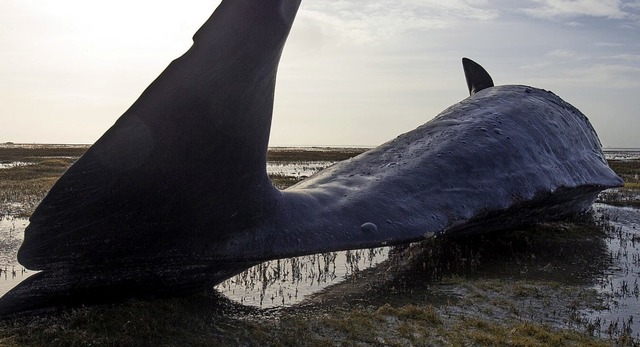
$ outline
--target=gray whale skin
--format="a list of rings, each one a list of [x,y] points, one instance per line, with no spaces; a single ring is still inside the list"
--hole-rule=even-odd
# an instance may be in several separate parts
[[[586,211],[601,190],[623,184],[606,163],[596,134],[584,114],[549,91],[518,85],[495,86],[486,71],[468,59],[462,60],[471,96],[449,108],[425,124],[355,158],[334,165],[282,192],[273,187],[266,173],[266,158],[278,61],[301,0],[224,0],[195,36],[192,48],[170,65],[100,139],[58,180],[31,217],[17,260],[30,270],[41,270],[0,299],[0,315],[61,306],[106,302],[141,296],[182,295],[202,290],[264,260],[322,252],[403,244],[438,235],[461,235],[509,229],[561,218]]]

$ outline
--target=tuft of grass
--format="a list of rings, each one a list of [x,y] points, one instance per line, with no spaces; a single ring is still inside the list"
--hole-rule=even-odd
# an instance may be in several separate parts
[[[608,342],[598,340],[571,330],[560,330],[554,329],[546,325],[527,322],[511,322],[508,324],[501,324],[480,319],[474,318],[469,319],[461,319],[453,329],[461,333],[452,337],[453,345],[505,346],[539,347],[558,346],[610,346]]]
[[[422,307],[410,304],[399,308],[396,308],[387,303],[376,310],[375,315],[380,318],[387,317],[395,317],[399,320],[414,320],[426,325],[433,326],[442,324],[442,320],[438,312],[430,305]]]
[[[640,182],[625,182],[624,186],[623,188],[627,189],[640,190]]]
[[[303,178],[297,178],[297,177],[280,174],[270,174],[269,177],[271,180],[274,186],[279,189],[284,189],[289,187],[303,180]]]
[[[624,186],[620,188],[612,189],[606,191],[600,194],[599,201],[608,204],[618,206],[626,206],[640,208],[640,199],[638,195],[640,190],[640,159],[634,159],[632,160],[609,160],[608,162],[610,166],[624,181]]]
[[[633,159],[631,160],[608,160],[608,163],[612,170],[618,174],[627,183],[640,183],[640,159]]]

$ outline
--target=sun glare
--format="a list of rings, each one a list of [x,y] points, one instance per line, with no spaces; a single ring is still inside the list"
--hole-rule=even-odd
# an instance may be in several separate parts
[[[38,14],[49,35],[55,35],[55,41],[86,49],[145,50],[185,49],[189,47],[193,33],[209,15],[215,4],[210,1],[190,1],[188,7],[176,1],[126,1],[120,0],[104,2],[73,0],[53,1],[49,0],[38,2],[37,6],[31,5],[31,10]]]

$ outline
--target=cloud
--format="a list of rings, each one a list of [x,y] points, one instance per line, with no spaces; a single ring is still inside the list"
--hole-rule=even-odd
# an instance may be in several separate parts
[[[581,54],[573,50],[568,49],[564,48],[560,48],[548,52],[543,55],[544,59],[539,60],[534,63],[525,64],[520,66],[520,69],[529,70],[539,70],[545,68],[551,68],[566,64],[573,64],[577,62],[590,59],[590,57],[586,55]]]
[[[627,61],[630,62],[640,62],[640,54],[617,54],[619,55],[615,55],[607,57],[606,58],[610,59]]]
[[[519,66],[524,71],[546,71],[545,76],[529,75],[530,79],[541,85],[551,85],[572,86],[578,88],[605,89],[616,90],[630,88],[635,89],[640,88],[640,68],[638,64],[640,60],[640,54],[629,52],[622,52],[615,54],[609,50],[580,50],[580,46],[572,48],[561,48],[549,51],[543,55],[541,59],[534,63]]]
[[[487,0],[454,0],[444,3],[434,0],[366,0],[354,1],[325,0],[317,2],[307,3],[301,9],[299,16],[299,22],[316,23],[307,25],[316,27],[316,32],[322,32],[339,34],[335,36],[348,37],[354,43],[368,43],[379,40],[391,39],[410,31],[449,28],[463,20],[486,21],[494,19],[498,16],[497,11],[481,8],[487,4]]]
[[[555,88],[583,90],[585,94],[593,93],[598,90],[617,91],[637,90],[640,86],[640,82],[637,77],[640,76],[640,68],[634,65],[610,63],[604,63],[600,60],[595,60],[591,63],[579,64],[575,66],[560,66],[550,65],[546,68],[554,71],[554,75],[548,74],[543,77],[531,77],[531,81],[540,85],[547,86],[554,86]]]
[[[539,6],[521,10],[525,13],[532,16],[542,18],[565,17],[577,17],[581,16],[602,17],[613,19],[619,19],[628,18],[631,14],[624,9],[629,7],[624,5],[620,0],[532,0]]]
[[[565,49],[557,49],[555,50],[550,52],[546,54],[547,56],[557,58],[574,58],[578,55],[574,51]]]
[[[635,9],[640,10],[640,1],[636,0],[631,0],[623,3],[622,5],[624,8]]]
[[[561,49],[556,49],[545,54],[545,57],[551,59],[557,63],[568,63],[572,64],[581,61],[594,59],[592,55],[578,52],[579,51],[563,48],[559,48]],[[581,47],[576,47],[577,50]]]
[[[623,43],[617,42],[595,42],[594,45],[595,47],[604,48],[617,48],[615,49],[621,48],[625,46]]]

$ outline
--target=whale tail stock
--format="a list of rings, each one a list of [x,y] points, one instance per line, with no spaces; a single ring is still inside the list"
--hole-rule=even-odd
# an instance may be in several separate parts
[[[226,239],[230,230],[242,230],[261,220],[265,209],[278,194],[266,174],[266,159],[272,113],[276,74],[281,53],[301,0],[224,0],[209,19],[194,36],[194,44],[184,55],[172,62],[117,121],[56,183],[32,215],[17,259],[28,269],[45,270],[64,264],[75,264],[80,259],[106,264],[134,255],[139,259],[157,254],[182,257],[166,251],[211,246],[192,243],[182,230],[189,230],[194,234],[210,233],[209,239]]]

